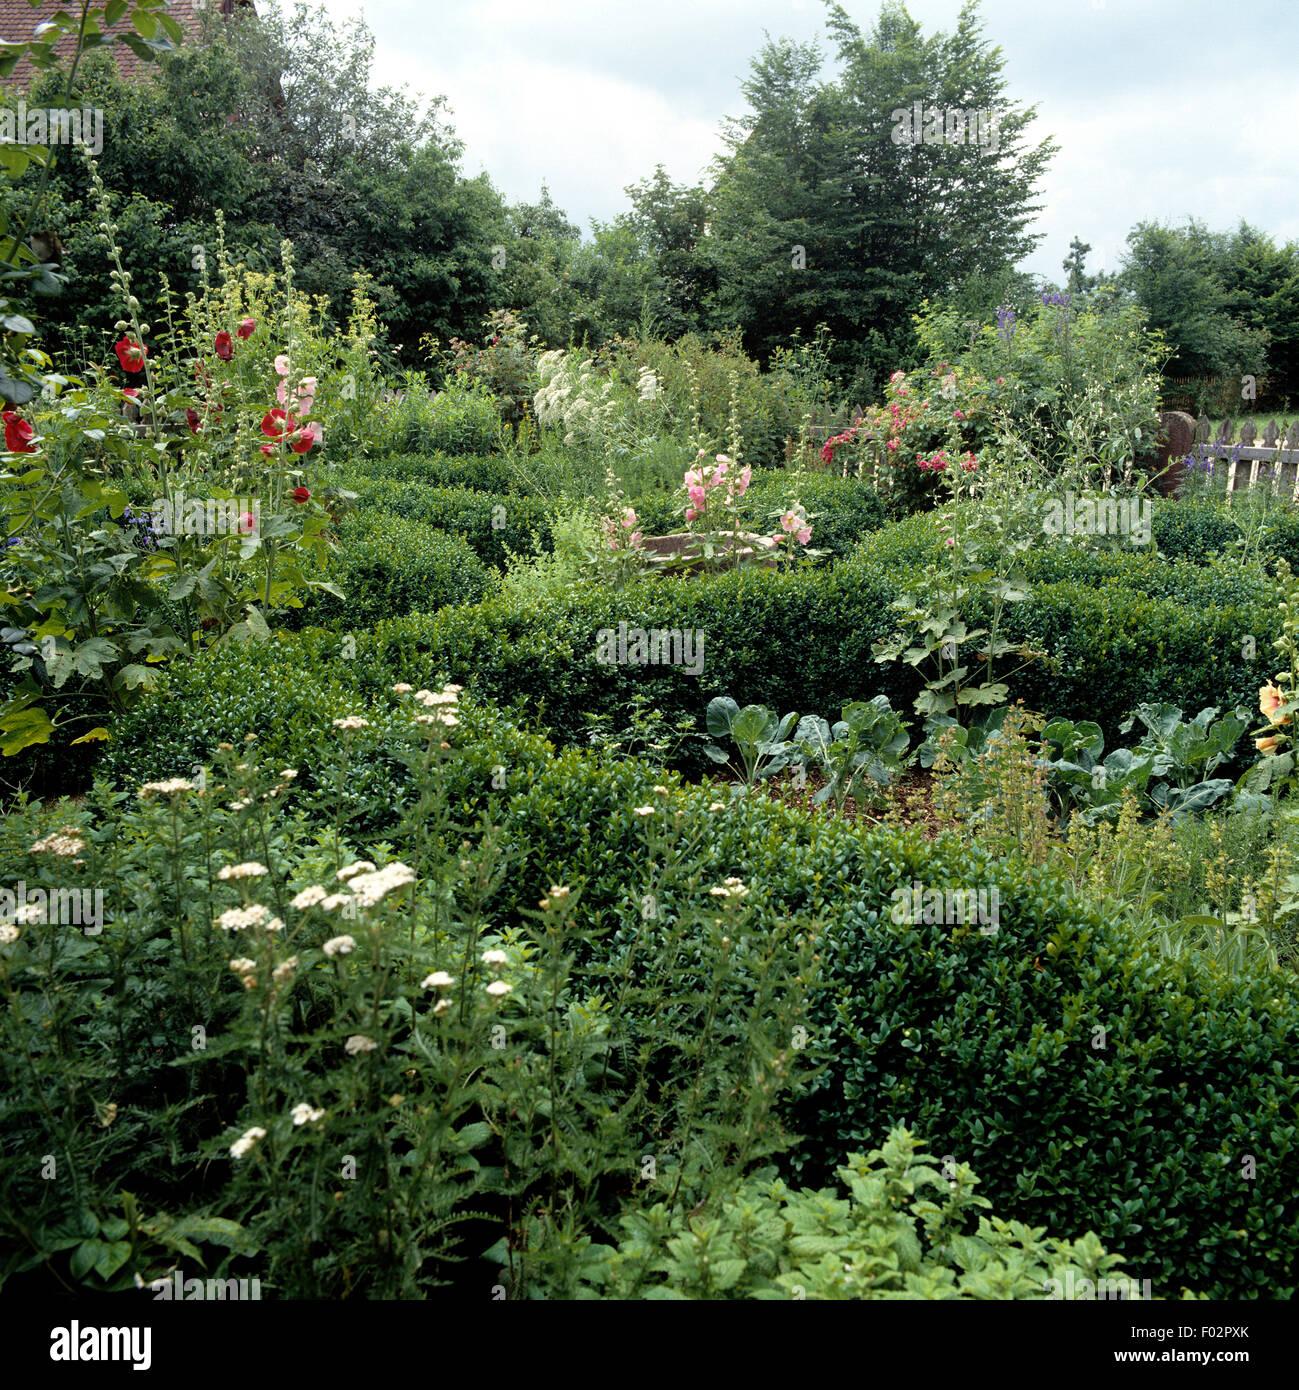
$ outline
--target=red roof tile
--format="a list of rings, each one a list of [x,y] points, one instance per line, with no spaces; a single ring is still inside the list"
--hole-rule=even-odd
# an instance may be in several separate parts
[[[0,42],[30,41],[36,28],[48,20],[61,8],[68,8],[65,0],[47,0],[35,8],[25,0],[0,0]],[[256,11],[252,0],[198,0],[170,0],[166,13],[177,22],[189,41],[199,32],[202,12],[207,10],[230,16],[235,10],[245,8]],[[126,80],[147,78],[155,66],[141,59],[123,44],[113,44],[112,49],[120,75]],[[28,89],[36,72],[25,57],[7,79],[0,79],[0,85],[20,90]],[[73,41],[70,36],[56,46],[55,52],[64,58],[72,53]],[[121,32],[124,26],[118,25],[113,32]]]

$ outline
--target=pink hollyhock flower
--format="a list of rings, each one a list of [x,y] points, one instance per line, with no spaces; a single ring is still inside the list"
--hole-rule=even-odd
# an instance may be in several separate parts
[[[716,462],[720,464],[728,464],[730,461],[727,455],[719,453],[716,457]]]
[[[792,532],[796,530],[799,525],[799,519],[794,512],[790,511],[783,514],[780,518],[782,529],[787,532]]]
[[[637,521],[635,510],[629,507],[624,510],[622,524],[624,528],[631,528],[635,526]]]
[[[950,536],[946,538],[945,545],[948,547],[952,547],[954,544],[954,539]]]
[[[725,477],[729,466],[729,461],[725,459],[725,456],[719,455],[717,466],[714,471],[714,485],[719,482]]]
[[[244,318],[239,324],[236,331],[238,337],[242,340],[246,340],[252,336],[256,328],[256,322],[254,318],[250,316]]]
[[[703,480],[702,473],[697,470],[690,470],[685,473],[684,478],[684,484],[688,487],[701,485]]]
[[[706,457],[706,450],[701,448],[698,452],[697,458],[702,458]]]
[[[311,422],[298,428],[290,437],[290,445],[294,452],[302,454],[310,450],[323,437],[323,430],[318,422]]]
[[[643,532],[634,530],[629,539],[629,543],[632,548],[639,548],[643,540]]]
[[[963,420],[965,417],[964,413],[958,409],[959,410],[954,411],[953,420]]]
[[[239,517],[239,529],[240,533],[245,535],[250,534],[256,529],[256,521],[252,513],[246,512]]]
[[[279,355],[274,360],[274,368],[278,375],[283,376],[287,376],[289,369],[289,361],[286,355]]]
[[[686,508],[685,517],[687,522],[692,521],[700,514],[694,507]]]
[[[268,457],[273,454],[275,446],[269,442],[261,444],[260,450],[264,455]]]
[[[188,425],[192,432],[196,434],[201,430],[201,417],[198,412],[191,408],[187,408],[186,413],[186,417]]]
[[[314,376],[301,378],[298,388],[298,413],[302,415],[309,414],[313,405],[317,389],[318,379]]]
[[[779,546],[786,538],[783,534],[777,533],[770,537],[775,545]]]
[[[799,544],[805,546],[808,544],[811,536],[811,528],[805,526],[796,533],[796,538]]]
[[[745,492],[750,484],[752,471],[750,466],[746,466],[738,476],[735,482],[735,496],[742,496]]]
[[[705,489],[701,486],[691,486],[688,490],[688,496],[696,508],[701,508],[705,505],[706,499]]]

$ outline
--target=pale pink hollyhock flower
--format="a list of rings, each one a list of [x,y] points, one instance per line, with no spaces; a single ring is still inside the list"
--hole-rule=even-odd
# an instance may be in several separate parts
[[[899,446],[897,438],[892,438],[887,442],[887,447],[891,450],[896,451]]]
[[[784,535],[780,533],[775,533],[771,538],[774,544],[778,545],[785,539]]]
[[[716,457],[716,462],[720,464],[728,464],[730,461],[728,456],[719,453]]]
[[[633,528],[636,524],[637,518],[635,510],[629,507],[624,510],[622,524],[624,528]]]
[[[796,537],[800,545],[806,546],[810,540],[811,534],[811,527],[804,527],[797,532]]]
[[[276,389],[276,397],[281,406],[286,405],[287,399],[287,390],[285,381],[281,380]]]
[[[799,524],[799,520],[794,512],[790,511],[782,515],[780,519],[783,531],[792,532],[796,530]]]
[[[318,379],[314,377],[305,377],[300,380],[298,388],[298,413],[305,415],[311,411],[317,389]]]
[[[751,468],[746,466],[734,482],[735,496],[742,496],[747,489],[751,481]]]
[[[289,370],[289,361],[286,355],[278,355],[274,361],[274,366],[277,374],[283,377],[287,375]]]
[[[726,475],[729,465],[729,461],[723,456],[719,455],[717,465],[715,470],[714,485],[722,479]]]
[[[684,482],[686,486],[697,486],[702,484],[702,473],[697,470],[688,470],[684,476]]]
[[[704,488],[700,486],[691,486],[688,490],[688,495],[692,503],[701,508],[705,505],[706,497]]]
[[[685,518],[688,522],[693,520],[700,514],[694,507],[686,508]]]
[[[630,538],[630,544],[632,548],[639,548],[643,539],[643,533],[640,531],[634,531]]]
[[[697,457],[702,458],[706,457],[706,450],[701,448],[698,452]]]

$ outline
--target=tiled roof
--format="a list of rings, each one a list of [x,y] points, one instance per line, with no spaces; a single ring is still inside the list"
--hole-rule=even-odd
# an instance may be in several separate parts
[[[0,0],[0,41],[13,42],[30,40],[36,27],[47,21],[61,8],[67,8],[66,0],[47,0],[35,8],[25,0]],[[206,10],[228,16],[238,9],[245,8],[256,11],[252,0],[199,0],[171,0],[166,13],[177,22],[189,42],[199,32],[202,11]],[[120,75],[127,80],[146,77],[155,66],[141,59],[123,44],[113,44],[112,49]],[[36,71],[24,57],[7,79],[0,80],[1,85],[23,90],[29,86]],[[62,56],[71,55],[74,40],[70,37],[57,44],[55,52]],[[113,32],[122,32],[124,26],[118,25]]]

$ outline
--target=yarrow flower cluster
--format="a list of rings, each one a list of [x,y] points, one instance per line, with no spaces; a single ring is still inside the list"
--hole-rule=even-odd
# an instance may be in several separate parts
[[[171,796],[181,792],[195,789],[195,783],[188,779],[177,777],[163,781],[145,783],[139,788],[138,796],[144,799],[148,799],[155,795]]]
[[[259,1126],[254,1126],[246,1131],[231,1147],[230,1152],[233,1159],[241,1159],[254,1147],[256,1143],[266,1136],[267,1131]]]
[[[32,844],[30,848],[31,854],[48,853],[62,857],[71,857],[83,852],[86,843],[73,828],[65,827],[63,833],[53,833]]]
[[[291,1113],[294,1126],[299,1126],[309,1123],[315,1123],[324,1117],[325,1113],[324,1109],[314,1108],[305,1101],[294,1106]]]

